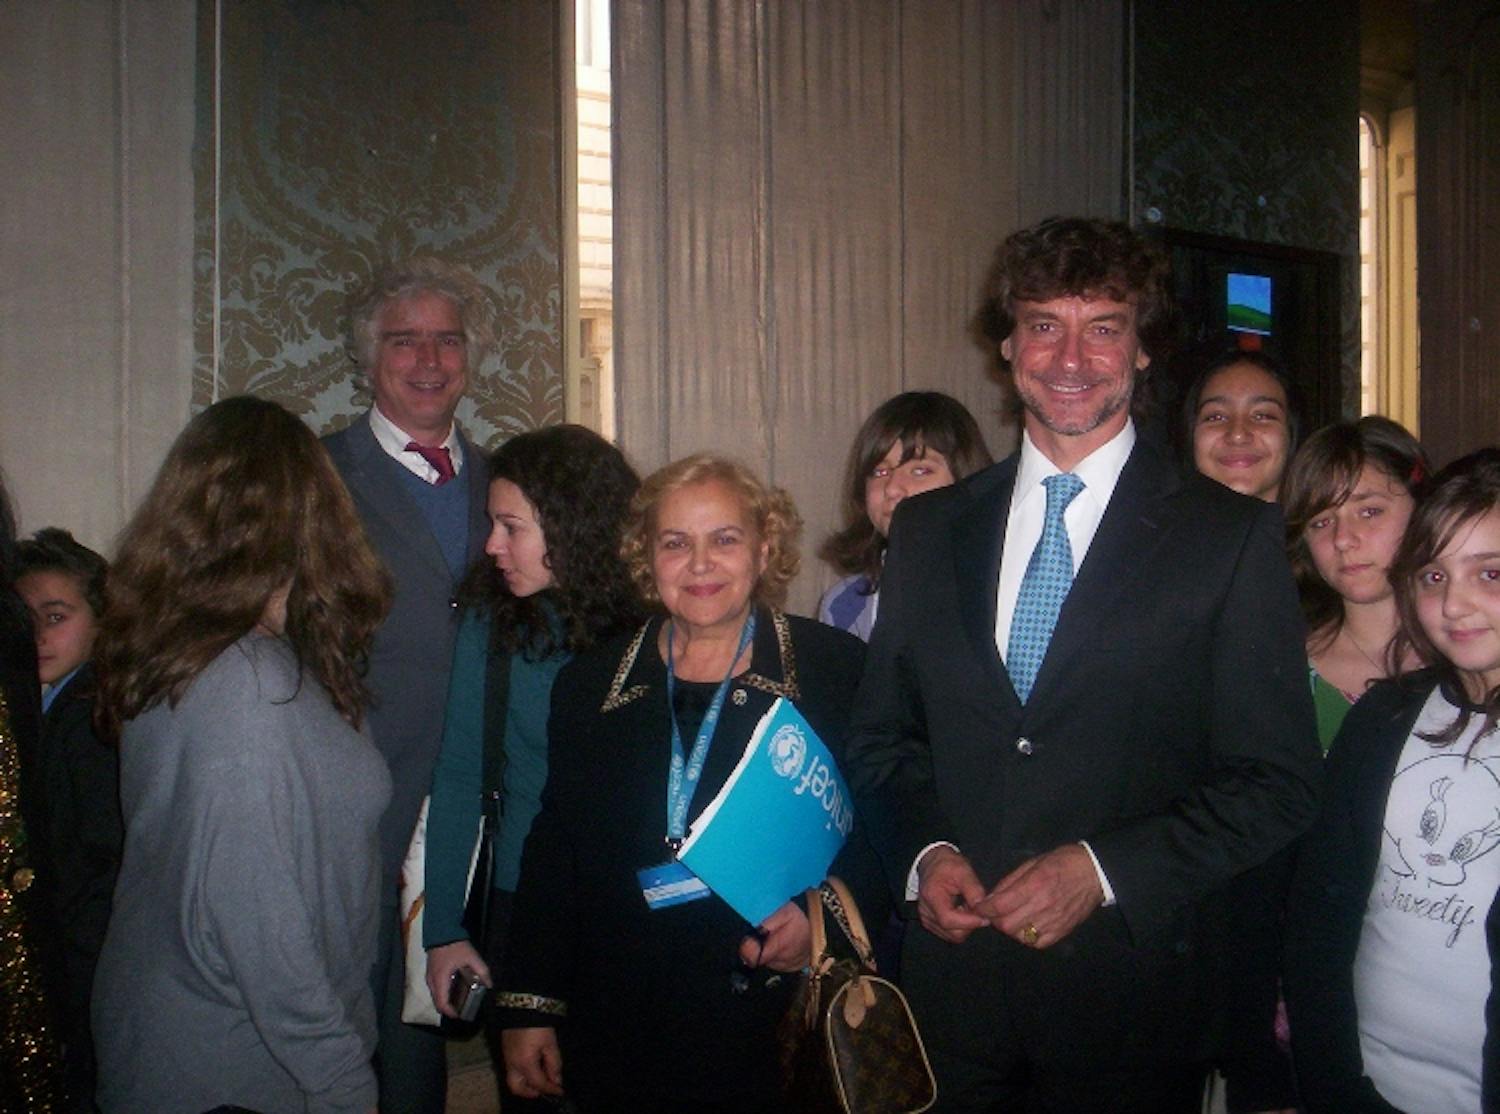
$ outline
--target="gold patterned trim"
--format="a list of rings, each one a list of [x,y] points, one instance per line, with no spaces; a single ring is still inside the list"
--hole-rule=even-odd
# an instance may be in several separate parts
[[[777,640],[784,679],[780,683],[755,672],[748,673],[738,679],[740,683],[792,701],[800,700],[801,696],[797,677],[796,662],[790,632],[790,626],[784,613],[773,609],[770,613]]]
[[[776,635],[783,676],[783,681],[775,681],[757,672],[749,672],[736,679],[740,685],[757,689],[794,702],[801,699],[789,621],[782,611],[771,609],[770,614],[773,628]],[[651,626],[649,622],[640,629],[623,656],[601,708],[602,712],[613,711],[632,702],[648,693],[649,687],[645,685],[635,685],[625,689],[625,683],[637,660]]]
[[[646,694],[650,690],[644,685],[635,685],[625,690],[624,684],[634,666],[651,625],[648,621],[642,627],[630,644],[617,670],[601,708],[601,712],[609,712],[630,703]]]
[[[539,1012],[560,1017],[566,1017],[568,1012],[566,1001],[528,993],[503,992],[495,996],[495,1004],[500,1008]]]

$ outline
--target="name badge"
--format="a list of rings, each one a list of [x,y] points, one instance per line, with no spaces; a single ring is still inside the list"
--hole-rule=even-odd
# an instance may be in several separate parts
[[[649,908],[655,910],[706,898],[712,891],[681,862],[675,860],[639,870],[637,874],[644,898]]]

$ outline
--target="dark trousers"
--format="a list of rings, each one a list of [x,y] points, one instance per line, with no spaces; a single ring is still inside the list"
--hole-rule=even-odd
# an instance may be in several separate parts
[[[934,1114],[1199,1114],[1207,1068],[1189,1048],[1165,1047],[1143,1056],[1126,1048],[1132,1037],[1118,1028],[1129,1025],[1107,998],[1091,1006],[1078,985],[1055,984],[1038,975],[1059,958],[1027,949],[989,929],[980,929],[961,945],[945,944],[915,923],[908,926],[903,961],[903,980],[939,1085]]]
[[[409,1025],[400,1020],[404,993],[405,964],[397,910],[388,906],[381,910],[380,938],[372,979],[377,1013],[378,1041],[375,1060],[379,1089],[380,1114],[443,1114],[446,1102],[447,1071],[445,1039],[437,1029]]]

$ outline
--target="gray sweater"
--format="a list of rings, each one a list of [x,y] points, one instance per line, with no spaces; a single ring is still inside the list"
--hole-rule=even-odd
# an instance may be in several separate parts
[[[122,803],[127,834],[111,920],[98,969],[92,1012],[99,1062],[98,1100],[103,1110],[174,1114],[233,1104],[261,1112],[364,1111],[376,1106],[375,1078],[370,1063],[376,1036],[369,978],[376,942],[380,818],[391,793],[385,764],[368,738],[340,719],[323,689],[310,677],[299,678],[291,650],[278,639],[251,634],[233,645],[197,676],[175,709],[162,703],[126,725],[121,744]]]

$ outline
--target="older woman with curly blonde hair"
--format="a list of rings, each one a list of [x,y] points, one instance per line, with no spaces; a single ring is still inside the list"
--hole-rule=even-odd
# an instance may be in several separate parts
[[[800,519],[787,493],[767,486],[735,460],[702,453],[669,465],[647,479],[633,501],[622,552],[643,594],[662,611],[635,631],[573,660],[556,681],[552,710],[549,782],[523,857],[512,932],[499,984],[507,1086],[526,1097],[566,1094],[583,1110],[779,1110],[774,1032],[794,981],[781,977],[809,962],[809,929],[804,911],[790,901],[757,926],[748,924],[715,894],[655,909],[644,899],[642,873],[669,863],[695,816],[728,779],[760,719],[779,695],[793,702],[838,757],[862,666],[863,644],[851,635],[777,610],[799,566]],[[833,868],[870,905],[880,901],[878,870],[857,829]]]

